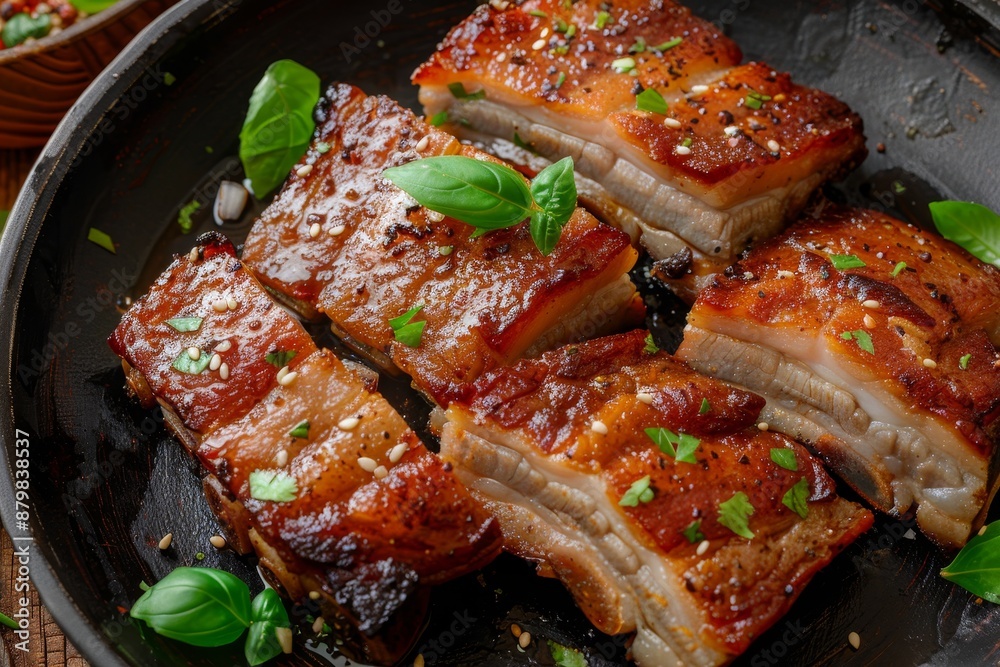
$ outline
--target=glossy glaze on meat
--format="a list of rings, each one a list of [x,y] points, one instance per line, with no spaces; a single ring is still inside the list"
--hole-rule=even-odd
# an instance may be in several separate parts
[[[842,103],[822,92],[794,84],[788,76],[758,62],[740,65],[741,51],[712,25],[672,2],[634,0],[609,6],[596,0],[584,0],[567,7],[558,0],[530,0],[524,4],[498,3],[480,6],[468,19],[454,28],[437,51],[413,76],[428,116],[448,109],[455,132],[467,133],[466,122],[477,135],[489,135],[527,144],[550,160],[572,154],[579,172],[603,186],[610,198],[643,221],[644,243],[656,258],[668,257],[689,245],[701,260],[733,258],[750,240],[771,236],[804,205],[811,192],[823,182],[859,162],[865,154],[861,120]],[[654,88],[670,105],[665,115],[636,109],[636,94]],[[447,86],[456,84],[484,94],[486,99],[457,99]],[[575,26],[575,36],[566,39],[568,26]]]
[[[329,351],[319,351],[300,323],[273,300],[237,258],[232,245],[216,234],[205,237],[192,255],[177,258],[144,296],[128,312],[108,342],[123,358],[127,379],[141,399],[162,404],[168,424],[209,471],[204,483],[212,508],[226,526],[231,547],[241,552],[255,551],[271,582],[293,600],[303,601],[315,590],[324,615],[361,660],[390,665],[409,649],[420,630],[429,586],[479,568],[499,553],[501,534],[495,522],[438,457],[429,452],[389,404]],[[250,494],[249,477],[256,471],[294,481],[294,497],[282,501],[258,500]],[[209,367],[196,374],[180,372],[172,364],[191,347],[225,359],[227,372]],[[197,331],[180,333],[164,322],[178,316],[203,318]],[[269,352],[296,353],[289,359],[267,361]]]
[[[253,227],[242,257],[266,286],[288,298],[301,312],[329,316],[336,334],[384,366],[394,366],[411,375],[417,387],[441,404],[464,382],[525,353],[614,328],[635,306],[635,292],[626,275],[637,257],[626,236],[579,209],[567,225],[553,253],[544,258],[535,247],[526,224],[471,239],[472,227],[431,213],[380,176],[384,169],[424,156],[455,154],[492,159],[427,125],[386,97],[367,97],[355,87],[341,85],[330,88],[315,139],[330,146],[321,154],[314,146],[303,160],[313,168],[306,176],[293,173],[285,187]],[[419,347],[411,348],[396,341],[388,321],[421,304],[425,306],[416,319],[427,321]]]
[[[836,496],[834,486],[816,458],[785,436],[758,428],[758,414],[765,400],[698,374],[665,353],[647,353],[644,332],[634,332],[563,348],[484,375],[448,410],[441,451],[471,488],[500,520],[508,550],[539,563],[541,573],[560,578],[595,625],[607,633],[639,631],[632,651],[638,665],[721,665],[740,653],[784,612],[816,571],[872,524],[869,512]],[[664,454],[644,431],[648,428],[665,428],[700,439],[693,464]],[[748,541],[720,522],[720,504],[743,492],[755,510],[748,522],[756,537]],[[804,520],[782,503],[783,494],[803,478],[809,487],[808,516]],[[633,508],[618,505],[632,484],[648,475],[654,498]],[[782,468],[771,459],[772,448],[793,451],[797,470]],[[703,536],[690,540],[683,532],[697,520]]]
[[[1000,272],[939,237],[876,212],[828,207],[815,217],[802,220],[780,237],[758,247],[703,291],[692,311],[679,354],[698,369],[747,386],[770,399],[768,422],[813,446],[844,477],[880,509],[901,514],[916,505],[918,523],[929,536],[945,546],[960,546],[979,523],[995,488],[997,416],[1000,412],[1000,371],[995,343],[1000,339]],[[839,270],[834,267],[835,255],[855,257],[865,265]]]

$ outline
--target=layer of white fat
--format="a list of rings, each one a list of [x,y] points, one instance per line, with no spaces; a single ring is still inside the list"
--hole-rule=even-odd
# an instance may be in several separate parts
[[[689,325],[678,354],[699,370],[745,386],[764,395],[781,408],[792,411],[820,425],[876,469],[882,469],[892,477],[894,511],[901,514],[916,502],[925,529],[940,533],[943,540],[963,543],[985,497],[988,462],[974,451],[954,425],[917,405],[905,404],[891,391],[896,381],[870,376],[858,377],[856,364],[846,362],[824,344],[824,335],[808,336],[793,328],[786,332],[773,328],[753,327],[729,318],[698,318],[698,324],[711,328],[706,330]],[[775,353],[766,368],[753,369],[737,363],[724,367],[710,339],[713,335],[729,338],[735,355],[748,360],[750,356],[738,353],[739,344],[750,344]],[[796,364],[803,377],[812,376],[827,386],[794,387],[778,379],[797,372],[792,366],[781,369],[781,365]],[[835,397],[826,404],[816,399],[821,396]]]
[[[441,454],[454,463],[464,482],[476,492],[491,500],[528,510],[571,545],[574,561],[581,563],[580,555],[585,555],[588,568],[617,580],[638,607],[633,616],[637,636],[632,651],[636,664],[642,667],[668,667],[672,665],[707,666],[724,664],[730,657],[697,639],[704,621],[677,573],[670,571],[667,559],[636,536],[623,512],[611,502],[605,483],[598,475],[579,472],[546,457],[512,433],[490,430],[477,426],[462,411],[452,408],[446,413],[451,422],[445,426]],[[559,544],[537,545],[549,553]],[[482,458],[484,446],[490,453],[489,461]],[[463,436],[458,434],[462,428],[469,432]]]
[[[552,114],[544,105],[507,105],[489,100],[457,101],[447,88],[422,86],[419,98],[429,115],[443,110],[470,123],[478,132],[503,137],[513,137],[515,133],[545,157],[556,159],[571,156],[579,172],[599,183],[616,201],[655,228],[676,234],[695,249],[713,258],[732,258],[754,238],[766,238],[780,231],[789,212],[800,208],[825,177],[821,174],[804,174],[801,179],[725,208],[712,191],[690,192],[694,185],[674,180],[664,173],[664,168],[636,147],[623,140],[607,122]],[[670,255],[656,253],[659,244],[654,241],[647,245],[656,259]]]

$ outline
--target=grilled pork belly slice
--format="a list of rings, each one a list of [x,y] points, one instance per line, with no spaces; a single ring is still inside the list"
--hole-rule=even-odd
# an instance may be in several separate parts
[[[329,150],[310,149],[303,162],[313,167],[305,176],[294,170],[283,190],[257,221],[244,248],[243,258],[267,287],[284,296],[305,315],[327,315],[337,336],[385,367],[395,367],[412,376],[417,387],[442,405],[461,384],[530,350],[588,337],[615,328],[641,307],[627,273],[637,259],[626,235],[598,221],[581,209],[568,222],[554,251],[546,258],[535,248],[526,223],[471,239],[472,227],[427,211],[380,175],[386,168],[425,156],[459,154],[481,159],[493,159],[422,122],[386,97],[367,97],[357,88],[340,84],[329,89],[315,138]],[[427,321],[418,347],[398,343],[388,321],[422,304],[423,308],[413,321]]]
[[[1000,272],[939,237],[873,211],[828,208],[816,219],[803,219],[780,237],[759,246],[701,293],[691,313],[678,354],[698,370],[742,385],[769,398],[764,419],[773,427],[809,444],[842,477],[881,510],[899,515],[915,505],[918,524],[929,537],[948,548],[962,545],[983,520],[997,485],[996,435],[1000,400],[1000,370],[995,345],[1000,339]]]
[[[499,519],[508,551],[538,563],[540,574],[560,578],[596,627],[609,634],[637,631],[631,654],[640,666],[717,665],[730,661],[785,612],[813,575],[873,523],[871,513],[836,496],[833,483],[815,458],[787,437],[757,428],[757,417],[765,399],[700,375],[667,354],[645,352],[645,332],[634,332],[567,347],[485,374],[447,410],[441,454],[454,465],[459,476]],[[748,540],[722,523],[738,493],[752,506],[747,527],[755,536]],[[666,429],[686,447],[695,442],[693,454],[680,452],[680,461],[658,449],[645,429]],[[785,494],[798,484],[806,484],[804,519],[783,504]],[[637,481],[648,477],[650,493],[627,508],[619,503]],[[777,465],[771,458],[773,449],[793,458],[795,471]]]
[[[788,76],[758,62],[739,66],[741,51],[711,24],[693,16],[688,9],[669,1],[627,0],[610,6],[598,0],[583,0],[568,5],[560,0],[529,0],[523,4],[503,3],[504,9],[483,5],[450,32],[433,56],[412,76],[427,114],[448,113],[453,131],[490,135],[528,145],[548,159],[573,156],[578,171],[604,188],[607,197],[619,206],[626,230],[632,217],[642,220],[643,243],[656,259],[675,255],[686,244],[699,262],[729,261],[752,240],[772,236],[801,208],[817,186],[859,162],[866,154],[860,118],[832,96],[793,83]],[[636,109],[636,95],[647,89],[657,90],[670,106],[664,114]]]
[[[378,664],[392,664],[409,648],[420,630],[429,586],[479,568],[499,553],[501,536],[496,523],[436,456],[429,452],[401,418],[371,386],[371,378],[349,369],[328,351],[319,351],[298,321],[276,303],[236,257],[233,245],[216,234],[203,238],[193,254],[176,259],[145,296],[128,311],[110,339],[111,348],[122,357],[130,385],[148,403],[160,401],[168,424],[208,470],[204,486],[211,506],[227,528],[230,545],[244,553],[254,550],[271,582],[297,601],[319,591],[321,611],[358,659]],[[259,500],[251,493],[250,476],[285,493],[282,500]],[[203,362],[218,353],[221,362],[203,367],[189,365],[192,348]]]

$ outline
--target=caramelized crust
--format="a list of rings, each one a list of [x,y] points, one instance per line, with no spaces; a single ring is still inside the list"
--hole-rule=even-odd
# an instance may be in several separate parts
[[[413,376],[416,386],[443,405],[460,386],[485,371],[518,358],[552,328],[582,307],[591,296],[621,280],[637,259],[627,236],[578,210],[565,227],[553,253],[544,258],[534,245],[526,223],[471,239],[473,228],[450,218],[439,219],[380,176],[384,169],[424,156],[458,154],[481,159],[493,159],[428,126],[385,97],[368,97],[352,86],[331,87],[316,137],[331,148],[322,155],[314,147],[304,159],[313,169],[306,177],[294,174],[254,227],[242,255],[267,287],[290,298],[301,308],[328,316],[337,334],[378,362],[393,365]],[[388,321],[421,304],[425,307],[413,321],[427,321],[419,347],[412,348],[397,342]],[[603,315],[602,327],[612,327],[632,300],[634,289]],[[562,340],[580,338],[587,332],[569,330]],[[322,229],[316,238],[310,234],[314,224]]]

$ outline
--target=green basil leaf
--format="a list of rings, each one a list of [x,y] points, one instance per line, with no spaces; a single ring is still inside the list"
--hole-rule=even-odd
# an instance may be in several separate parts
[[[848,255],[831,254],[829,257],[834,267],[838,270],[844,270],[854,268],[858,268],[867,267],[866,263],[855,255],[852,254]]]
[[[131,608],[130,617],[142,620],[160,635],[201,647],[216,647],[231,643],[240,637],[251,622],[251,604],[249,590],[245,583],[230,573],[210,568],[181,567],[174,570],[144,593]]]
[[[652,333],[648,333],[645,339],[645,343],[644,352],[648,354],[655,354],[659,352],[660,348],[656,344],[653,337]]]
[[[211,355],[201,351],[199,358],[196,360],[192,359],[185,347],[180,353],[171,366],[176,370],[183,373],[193,375],[199,375],[209,366],[211,359]]]
[[[941,570],[941,575],[950,581],[964,588],[975,595],[996,604],[1000,604],[1000,520],[988,525],[983,533],[973,536],[948,566]]]
[[[406,192],[424,207],[483,230],[493,230],[512,226],[530,217],[535,210],[532,195],[522,176],[511,168],[501,164],[460,156],[437,156],[417,160],[384,171],[383,176]]]
[[[567,647],[550,640],[547,640],[548,647],[556,667],[588,667],[588,662],[584,656],[580,651]]]
[[[310,423],[308,420],[304,420],[296,425],[289,433],[290,437],[301,439],[306,439],[309,437]]]
[[[808,511],[807,500],[811,494],[808,482],[805,478],[801,478],[798,482],[789,489],[784,495],[782,499],[783,504],[804,519],[808,517]]]
[[[70,4],[80,11],[85,12],[88,14],[94,14],[108,8],[115,4],[118,0],[70,0]]]
[[[279,628],[290,628],[290,621],[286,610],[277,593],[272,589],[268,588],[263,591],[254,599],[251,611],[252,623],[245,645],[245,657],[251,666],[259,665],[279,655],[282,650],[275,631]]]
[[[1000,217],[987,207],[974,203],[951,201],[930,203],[930,210],[937,229],[945,238],[956,243],[981,260],[1000,267]]]
[[[249,486],[251,498],[261,501],[290,502],[296,499],[298,491],[296,480],[283,471],[255,470],[249,474]]]
[[[114,243],[110,235],[98,229],[90,227],[88,231],[88,241],[100,246],[113,254],[116,254]]]
[[[770,457],[773,462],[783,468],[792,471],[798,471],[798,464],[796,455],[793,450],[784,448],[772,448],[770,451]]]
[[[389,324],[393,331],[395,339],[399,342],[413,348],[419,347],[421,340],[423,331],[426,325],[426,321],[412,322],[413,318],[425,307],[421,304],[411,309],[402,315],[389,320]]]
[[[719,504],[719,523],[738,535],[751,540],[756,535],[749,529],[748,519],[755,511],[746,494],[742,492],[736,492],[730,499]]]
[[[668,104],[660,93],[652,88],[647,88],[636,96],[636,109],[654,113],[661,115],[665,115],[668,110]]]
[[[569,220],[577,208],[577,192],[574,171],[574,165],[572,157],[566,157],[547,167],[537,174],[530,186],[530,193],[535,203],[545,213],[533,215],[531,221],[531,233],[536,245],[544,256],[550,254],[561,234],[562,228]]]
[[[874,355],[874,350],[873,341],[867,331],[859,330],[849,332],[845,332],[841,334],[841,339],[848,340],[854,339],[857,343],[860,349]]]
[[[166,321],[166,324],[178,332],[184,333],[197,331],[201,326],[204,318],[196,317],[177,317]]]
[[[702,521],[698,519],[689,524],[682,532],[686,539],[692,544],[700,542],[706,538],[700,529]]]
[[[288,363],[297,355],[296,351],[288,350],[275,350],[266,354],[265,357],[266,362],[280,369],[288,365]]]
[[[240,146],[239,155],[256,197],[262,198],[280,185],[287,177],[291,169],[306,152],[315,128],[313,111],[320,97],[320,79],[314,72],[291,60],[282,60],[272,64],[255,88],[251,97],[247,116],[240,134]]]
[[[651,477],[648,475],[633,483],[619,501],[619,505],[625,507],[637,507],[640,502],[647,503],[653,499],[654,493],[650,487]]]
[[[0,35],[4,45],[9,48],[21,44],[30,38],[38,39],[49,34],[51,27],[51,14],[41,14],[36,18],[32,18],[28,13],[18,13],[9,19],[4,25]]]
[[[700,439],[685,433],[675,433],[665,428],[648,428],[644,431],[658,446],[665,454],[674,457],[676,461],[684,462],[693,464],[697,463],[694,454],[700,444]]]
[[[192,215],[201,208],[201,204],[198,200],[193,200],[181,208],[178,215],[178,223],[183,234],[187,234],[191,232],[193,225]]]
[[[707,398],[703,398],[699,410],[699,415],[703,415],[708,413],[711,409],[711,406]]]

